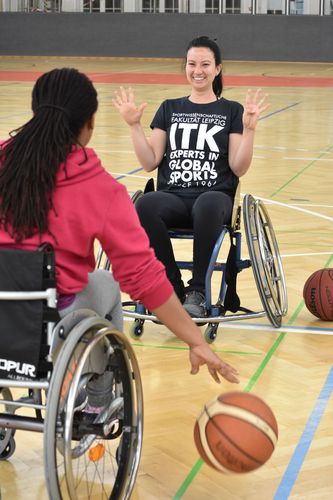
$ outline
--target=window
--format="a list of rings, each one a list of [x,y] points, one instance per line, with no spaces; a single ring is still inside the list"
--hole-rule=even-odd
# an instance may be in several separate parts
[[[240,14],[241,12],[241,0],[226,0],[226,13],[236,14]]]
[[[105,11],[108,12],[114,12],[114,13],[118,12],[122,12],[122,1],[120,0],[105,0]]]
[[[220,5],[219,7],[220,1],[221,0],[206,0],[205,13],[209,13],[216,14],[220,13],[219,11]]]
[[[100,10],[100,0],[85,0],[83,4],[83,11],[86,12],[99,12]]]
[[[159,0],[143,0],[142,3],[142,12],[147,13],[159,13]]]
[[[168,13],[178,13],[179,11],[179,1],[177,0],[165,0],[165,12]]]

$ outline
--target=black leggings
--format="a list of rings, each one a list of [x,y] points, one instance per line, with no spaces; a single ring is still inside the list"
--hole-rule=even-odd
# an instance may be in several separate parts
[[[194,198],[180,197],[174,194],[158,191],[147,193],[137,201],[136,207],[141,223],[148,235],[151,245],[155,251],[157,258],[165,265],[168,278],[173,285],[177,294],[181,297],[184,292],[184,287],[179,270],[176,263],[168,229],[175,228],[193,229],[193,268],[192,279],[188,282],[189,286],[188,290],[196,290],[204,292],[205,286],[205,276],[213,249],[223,225],[230,223],[233,203],[233,198],[222,192],[213,191],[203,193]]]

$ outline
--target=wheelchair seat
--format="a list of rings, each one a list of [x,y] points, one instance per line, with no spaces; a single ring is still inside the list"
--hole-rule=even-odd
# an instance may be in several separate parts
[[[97,315],[94,311],[86,309],[74,311],[60,320],[56,306],[57,299],[54,255],[51,247],[43,246],[34,252],[0,247],[0,329],[2,337],[0,344],[0,460],[8,460],[15,451],[15,431],[20,430],[44,433],[44,467],[49,498],[60,500],[64,498],[130,498],[139,466],[142,443],[143,423],[143,399],[140,372],[133,349],[123,334],[115,329],[110,321]],[[109,395],[102,400],[102,406],[95,408],[89,406],[89,388],[94,387],[101,381],[108,380]],[[25,394],[14,398],[18,392],[23,389]]]

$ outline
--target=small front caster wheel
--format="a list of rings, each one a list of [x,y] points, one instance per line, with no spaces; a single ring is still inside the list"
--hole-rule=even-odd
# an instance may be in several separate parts
[[[135,320],[131,326],[130,327],[130,335],[133,339],[137,339],[141,337],[144,331],[144,320]]]
[[[218,324],[209,324],[206,329],[204,333],[204,337],[207,343],[210,344],[214,342],[216,338],[217,334]]]
[[[0,460],[6,460],[12,456],[15,450],[16,446],[15,441],[13,437],[10,437],[10,438],[6,446],[2,451],[0,454]]]

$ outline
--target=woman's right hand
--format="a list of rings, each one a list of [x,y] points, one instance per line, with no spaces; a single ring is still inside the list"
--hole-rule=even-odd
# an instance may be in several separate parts
[[[211,376],[218,383],[220,383],[220,376],[232,383],[239,383],[238,371],[230,365],[222,360],[219,356],[217,356],[205,342],[199,344],[194,346],[190,346],[190,352],[191,374],[198,374],[201,365],[206,365]]]
[[[112,101],[113,105],[117,108],[123,118],[128,125],[131,126],[139,124],[144,110],[148,103],[143,103],[138,106],[136,104],[133,90],[129,87],[127,90],[120,86],[119,90],[115,91],[115,97]]]

